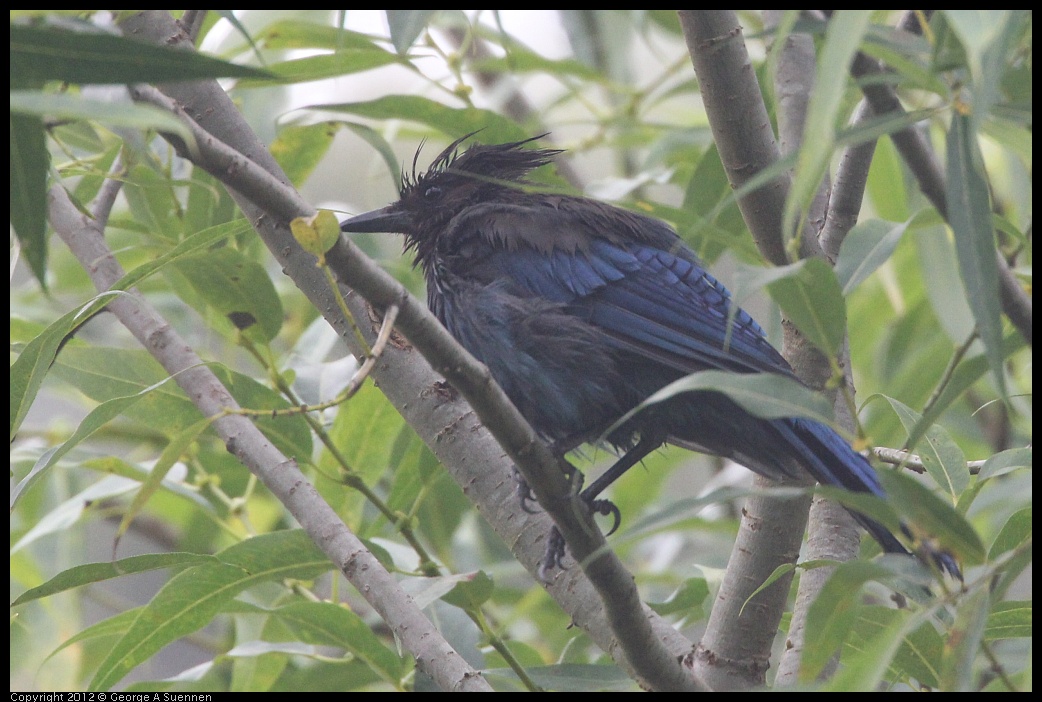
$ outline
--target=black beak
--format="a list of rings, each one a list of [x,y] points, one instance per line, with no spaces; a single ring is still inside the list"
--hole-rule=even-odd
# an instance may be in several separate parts
[[[411,218],[409,213],[399,210],[392,204],[381,209],[361,214],[346,220],[340,224],[340,230],[344,232],[365,233],[406,233],[411,227]]]

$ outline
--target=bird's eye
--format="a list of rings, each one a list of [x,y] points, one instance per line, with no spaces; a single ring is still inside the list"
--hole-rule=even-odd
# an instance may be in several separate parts
[[[437,187],[429,187],[424,193],[424,197],[427,199],[434,199],[440,196],[441,192],[441,188]]]

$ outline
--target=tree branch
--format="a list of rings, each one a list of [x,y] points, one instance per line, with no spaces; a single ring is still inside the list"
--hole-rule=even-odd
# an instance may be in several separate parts
[[[777,115],[783,151],[787,155],[797,153],[803,144],[807,113],[817,74],[817,62],[813,38],[804,33],[789,33],[778,51],[776,89],[778,106]],[[857,558],[860,541],[860,532],[852,516],[841,506],[830,500],[816,496],[812,499],[808,518],[806,559],[848,561]],[[829,567],[805,571],[801,574],[785,647],[780,657],[775,685],[792,684],[799,669],[806,632],[805,627],[809,609],[820,593],[832,571]],[[829,175],[827,171],[809,207],[808,222],[819,236],[812,237],[804,230],[802,251],[804,256],[823,256],[822,246],[819,242],[820,231],[825,226],[830,205]],[[829,392],[839,425],[853,433],[855,423],[846,398],[854,396],[853,381],[848,371],[843,378],[848,393]],[[783,10],[765,12],[766,28],[776,28],[781,20]],[[824,375],[829,372],[827,360],[814,353],[811,362],[817,361],[817,374]],[[849,347],[844,341],[839,356],[842,367],[849,369]],[[824,672],[825,677],[833,671],[839,659],[835,657]],[[849,203],[859,211],[861,202]]]
[[[740,531],[704,637],[696,652],[695,671],[714,689],[741,689],[764,684],[772,644],[786,603],[790,575],[748,600],[779,565],[794,563],[800,550],[810,497],[784,499],[750,498],[745,507]],[[769,117],[744,45],[740,24],[732,11],[678,11],[715,140],[732,187],[739,187],[780,158]],[[786,265],[782,217],[789,186],[789,177],[782,175],[752,193],[738,199],[742,214],[762,254],[774,265]],[[791,324],[786,324],[786,356],[805,382],[818,375],[817,388],[823,384],[821,357],[801,338]],[[775,485],[758,477],[758,485]]]
[[[108,308],[172,376],[205,417],[215,417],[212,426],[230,452],[251,470],[286,507],[319,547],[390,626],[396,636],[417,660],[417,664],[446,690],[491,690],[480,673],[466,664],[387,571],[350,530],[300,471],[296,461],[281,454],[247,417],[225,413],[226,409],[239,407],[230,393],[185,341],[135,289],[110,301]],[[50,223],[88,273],[99,291],[109,290],[125,273],[106,244],[97,225],[77,210],[61,185],[52,186],[48,196]]]
[[[821,242],[824,253],[833,264],[837,259],[843,240],[857,222],[863,201],[870,166],[876,146],[875,139],[848,147],[842,154],[837,168],[824,226],[821,233]],[[858,125],[872,118],[874,113],[866,101],[862,101],[855,110],[851,120],[851,125]]]
[[[493,431],[553,517],[600,594],[626,594],[627,606],[607,608],[607,615],[619,636],[611,636],[587,582],[572,570],[561,574],[550,589],[579,625],[585,627],[604,649],[616,655],[625,647],[625,660],[649,686],[659,689],[692,689],[692,680],[676,663],[676,654],[685,641],[641,606],[633,581],[604,544],[603,537],[586,514],[577,515],[571,507],[571,486],[557,461],[495,385],[485,368],[469,357],[427,311],[376,264],[364,257],[350,241],[342,238],[326,256],[341,278],[380,309],[393,304],[400,308],[399,328],[469,402],[488,429]],[[436,384],[430,371],[416,355],[389,349],[373,372],[386,394],[431,447],[523,563],[534,573],[541,555],[546,519],[521,514],[512,487],[510,464],[486,435],[470,433],[474,422],[462,403],[445,403],[423,390]],[[203,167],[225,182],[237,182],[232,194],[287,273],[338,331],[344,328],[311,256],[304,253],[287,230],[288,219],[313,213],[295,192],[285,193],[268,182],[262,186],[272,200],[261,200],[263,208],[236,191],[258,175],[239,159],[223,174],[218,163]],[[281,171],[215,82],[170,84],[162,89],[215,138],[215,142],[200,141],[200,152],[221,141],[284,181]],[[137,14],[123,23],[126,32],[169,45],[188,46],[169,16],[155,11]],[[355,296],[348,301],[361,317],[364,307]]]
[[[739,188],[780,158],[771,123],[742,36],[742,30],[733,12],[680,10],[678,14],[695,72],[699,81],[714,140],[733,189]],[[789,183],[787,176],[779,176],[764,186],[739,198],[738,203],[744,218],[761,252],[770,263],[780,266],[790,263],[785,251],[782,219]]]
[[[802,144],[807,113],[816,78],[816,57],[813,39],[809,35],[800,33],[788,33],[781,48],[775,48],[779,58],[774,81],[779,139],[782,155],[789,156],[797,153]],[[801,241],[801,258],[821,255],[821,248],[817,235],[824,223],[829,194],[828,174],[817,190],[811,203],[807,219],[808,226],[803,228]],[[765,11],[765,29],[776,30],[786,10]]]
[[[838,256],[843,240],[857,222],[863,201],[868,176],[877,140],[874,139],[846,148],[840,158],[834,181],[825,223],[820,236],[823,251],[833,264]],[[911,10],[906,12],[897,23],[897,29],[920,35],[922,30],[917,12]],[[875,114],[867,100],[862,99],[850,120],[852,126],[860,125],[873,118]]]

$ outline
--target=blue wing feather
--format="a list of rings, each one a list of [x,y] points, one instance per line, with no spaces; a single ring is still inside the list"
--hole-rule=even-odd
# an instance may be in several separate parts
[[[646,244],[632,243],[624,247],[596,238],[585,251],[571,252],[556,249],[548,254],[531,248],[498,252],[492,256],[493,267],[509,276],[521,296],[535,296],[566,304],[579,316],[589,319],[622,347],[643,350],[661,360],[664,351],[676,369],[686,373],[712,368],[744,372],[771,372],[791,375],[791,369],[767,340],[763,331],[749,315],[734,305],[727,290],[694,262]]]

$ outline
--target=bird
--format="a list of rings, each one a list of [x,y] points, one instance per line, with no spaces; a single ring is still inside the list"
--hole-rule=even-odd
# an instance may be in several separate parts
[[[482,363],[534,430],[561,456],[585,443],[603,440],[621,455],[615,464],[582,492],[583,498],[605,514],[615,508],[597,496],[623,473],[666,442],[731,459],[770,479],[793,479],[807,472],[820,484],[887,498],[871,463],[828,425],[802,417],[764,419],[749,413],[723,393],[704,390],[683,393],[647,407],[621,422],[621,418],[661,388],[689,374],[710,369],[740,374],[767,373],[797,379],[791,367],[769,341],[762,327],[734,302],[728,290],[710,274],[694,251],[664,221],[591,198],[538,191],[527,178],[533,170],[552,163],[562,150],[529,146],[546,135],[509,143],[460,145],[474,134],[467,134],[448,145],[422,173],[417,170],[418,148],[409,174],[404,167],[397,202],[341,222],[344,233],[399,233],[425,278],[429,309],[461,345]],[[851,512],[886,552],[912,555],[899,539],[876,520]],[[961,578],[956,561],[948,553],[932,550],[929,559],[942,570]]]

